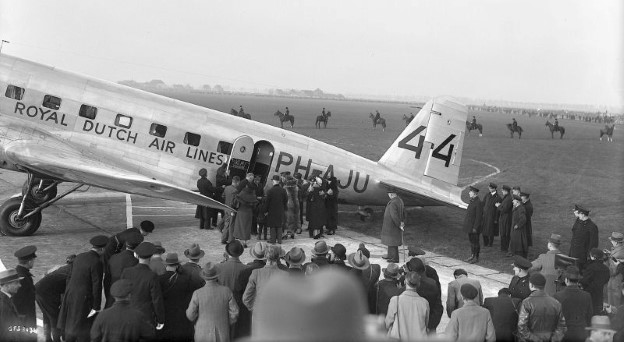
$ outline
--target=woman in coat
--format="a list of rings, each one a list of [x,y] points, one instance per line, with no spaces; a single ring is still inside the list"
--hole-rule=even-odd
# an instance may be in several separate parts
[[[526,258],[528,253],[528,244],[526,232],[526,215],[525,210],[521,203],[521,200],[519,196],[513,196],[513,204],[511,225],[510,244],[509,249],[510,253]]]
[[[258,202],[254,191],[250,185],[247,185],[240,193],[235,196],[238,203],[238,208],[235,221],[234,219],[233,237],[242,241],[244,246],[247,246],[247,241],[251,238],[251,234],[253,217],[253,209]]]
[[[315,177],[311,182],[308,191],[307,200],[309,205],[309,209],[306,214],[309,224],[308,223],[309,236],[318,239],[323,235],[323,227],[326,223],[326,214],[325,201],[326,195],[321,177]]]
[[[327,220],[326,227],[328,231],[328,235],[333,235],[337,228],[338,206],[338,192],[339,192],[337,184],[338,182],[336,178],[332,176],[328,180],[328,185],[327,196],[325,202],[326,209],[327,215]]]

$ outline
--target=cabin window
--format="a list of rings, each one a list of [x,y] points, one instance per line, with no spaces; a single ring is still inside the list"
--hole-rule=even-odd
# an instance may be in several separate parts
[[[185,144],[194,146],[198,146],[200,142],[201,138],[201,136],[200,135],[188,132],[185,135],[184,142]]]
[[[5,97],[18,100],[22,100],[25,90],[26,89],[16,86],[12,85],[8,85],[7,90],[6,88]]]
[[[120,127],[129,129],[131,127],[133,119],[132,117],[121,114],[117,114],[115,121],[115,125]]]
[[[97,108],[95,107],[83,104],[80,108],[79,112],[79,116],[84,117],[88,119],[93,120],[96,118],[97,112]]]
[[[151,125],[149,134],[154,136],[162,138],[165,137],[167,130],[167,126],[162,125],[154,123],[151,124]]]
[[[57,110],[60,108],[61,102],[61,98],[55,96],[49,95],[45,95],[44,98],[42,105],[47,108],[54,109],[52,110]]]
[[[228,142],[220,141],[219,141],[217,149],[217,152],[222,153],[230,156],[232,148],[233,144]]]

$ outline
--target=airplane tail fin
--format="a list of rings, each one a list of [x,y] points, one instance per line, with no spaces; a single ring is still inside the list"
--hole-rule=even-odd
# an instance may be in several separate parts
[[[459,174],[466,127],[467,112],[466,107],[450,97],[440,97],[427,102],[413,120],[399,136],[378,162],[380,164],[409,179],[420,180],[424,183],[437,184],[444,183],[455,186],[458,184]]]

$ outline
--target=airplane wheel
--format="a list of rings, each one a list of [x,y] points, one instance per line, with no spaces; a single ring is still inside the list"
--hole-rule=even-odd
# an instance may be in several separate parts
[[[42,219],[42,214],[40,212],[25,219],[17,219],[17,215],[21,204],[21,197],[13,198],[6,201],[0,208],[0,230],[3,234],[11,236],[29,236],[36,232],[40,226]],[[27,204],[26,207],[33,207]],[[33,209],[26,209],[27,212]]]
[[[38,205],[53,198],[57,196],[57,186],[53,187],[47,191],[38,191],[38,185],[41,179],[37,178],[35,180],[36,187],[35,185],[31,190],[29,200]],[[28,181],[26,181],[22,188],[22,195],[25,195],[28,190]],[[50,185],[54,181],[48,180],[44,180],[43,188],[44,188]]]

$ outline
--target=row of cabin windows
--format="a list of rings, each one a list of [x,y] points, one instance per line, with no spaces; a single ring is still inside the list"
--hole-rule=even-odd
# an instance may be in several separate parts
[[[5,97],[17,100],[22,100],[26,89],[12,85],[8,85],[5,93]],[[96,119],[98,108],[84,104],[83,104],[79,108],[79,116],[92,120]],[[59,110],[61,103],[61,98],[50,95],[44,95],[42,106],[55,110]],[[167,130],[167,126],[155,123],[152,123],[148,134],[161,138],[165,137]],[[117,114],[115,121],[115,125],[124,128],[128,129],[132,126],[133,118],[123,114]],[[186,131],[184,139],[185,144],[193,146],[199,146],[202,137],[198,134],[187,132]],[[219,153],[230,154],[232,148],[232,144],[228,142],[220,141],[217,150]]]

